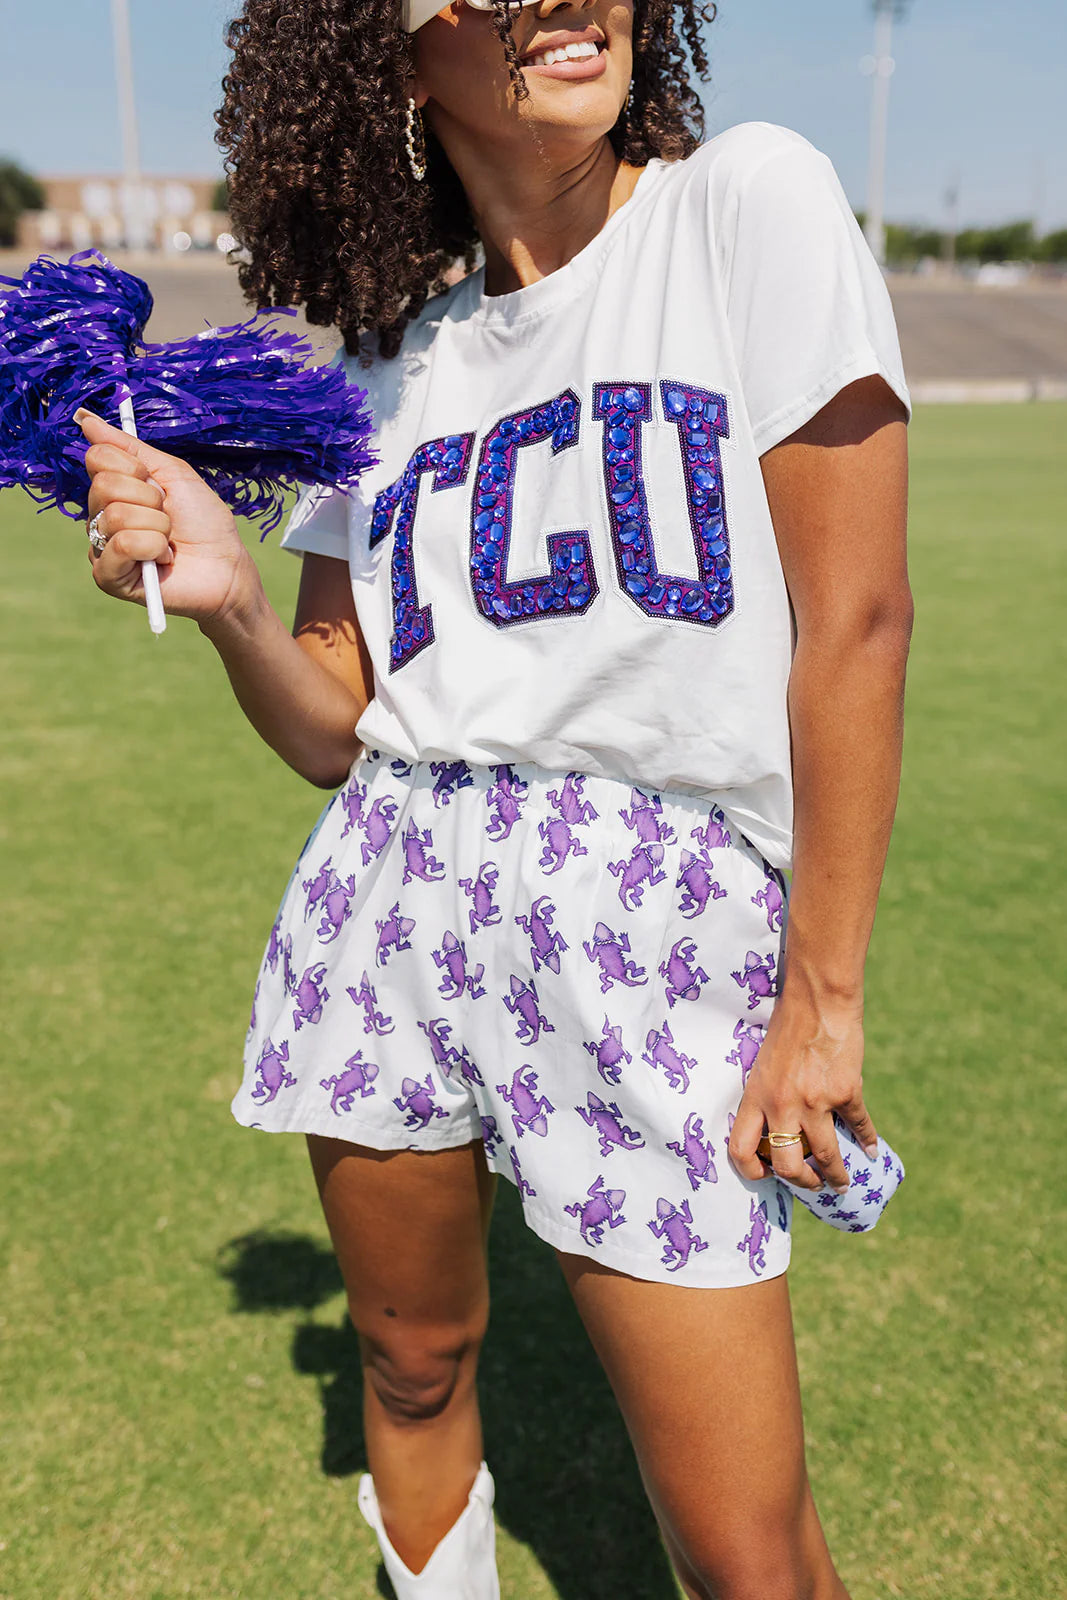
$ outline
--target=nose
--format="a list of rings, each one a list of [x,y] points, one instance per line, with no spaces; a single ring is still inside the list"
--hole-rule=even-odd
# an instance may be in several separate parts
[[[592,9],[596,5],[596,0],[540,0],[537,10],[538,17],[546,18],[561,10],[570,10],[584,13]]]

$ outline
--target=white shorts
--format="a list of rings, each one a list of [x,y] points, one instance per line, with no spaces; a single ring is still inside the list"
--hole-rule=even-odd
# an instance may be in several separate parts
[[[474,769],[462,763],[414,765],[373,750],[356,763],[348,783],[327,805],[293,872],[260,971],[234,1115],[244,1126],[327,1135],[377,1149],[439,1150],[483,1139],[488,1165],[516,1183],[529,1226],[548,1243],[643,1279],[708,1286],[736,1285],[783,1273],[789,1262],[792,1195],[773,1177],[745,1181],[726,1155],[729,1131],[773,1007],[788,898],[786,882],[708,796],[698,798],[524,765]]]

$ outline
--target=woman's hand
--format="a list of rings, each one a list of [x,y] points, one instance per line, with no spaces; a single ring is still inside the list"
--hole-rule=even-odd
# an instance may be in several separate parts
[[[168,613],[187,616],[202,624],[215,620],[239,603],[259,583],[256,569],[241,540],[232,512],[190,465],[135,438],[83,409],[76,416],[90,445],[84,460],[91,479],[89,517],[99,516],[98,528],[108,541],[102,553],[88,547],[95,581],[101,590],[117,598],[145,604],[140,562],[157,561],[164,607]]]
[[[765,1037],[751,1071],[729,1139],[729,1155],[742,1176],[754,1181],[766,1176],[766,1169],[755,1148],[765,1131],[792,1133],[804,1130],[823,1178],[840,1193],[849,1186],[832,1117],[834,1110],[847,1122],[868,1154],[876,1153],[877,1135],[862,1096],[863,1029],[861,1007],[819,1008],[806,1004],[790,1006],[783,996],[777,1003]],[[801,1187],[817,1191],[822,1185],[819,1177],[806,1162],[799,1143],[772,1149],[774,1173]]]

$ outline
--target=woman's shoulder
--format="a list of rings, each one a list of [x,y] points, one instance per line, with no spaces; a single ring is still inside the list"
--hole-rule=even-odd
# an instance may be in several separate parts
[[[802,135],[788,128],[767,122],[753,121],[732,126],[702,143],[691,155],[675,164],[680,181],[711,188],[722,197],[743,193],[767,167],[779,167],[792,173],[820,173],[830,168],[829,159]]]

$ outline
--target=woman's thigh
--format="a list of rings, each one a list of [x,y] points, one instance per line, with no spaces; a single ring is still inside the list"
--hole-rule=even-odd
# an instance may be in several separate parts
[[[683,1577],[717,1595],[842,1595],[819,1524],[806,1474],[800,1391],[786,1275],[732,1288],[694,1288],[645,1281],[617,1273],[583,1256],[557,1253],[578,1308],[623,1412],[652,1506]]]
[[[487,1169],[481,1142],[432,1153],[382,1151],[310,1134],[307,1142],[323,1208],[345,1284],[351,1318],[360,1336],[365,1360],[378,1354],[398,1367],[425,1370],[436,1352],[446,1368],[455,1350],[480,1340],[488,1312],[486,1241],[497,1179]]]

